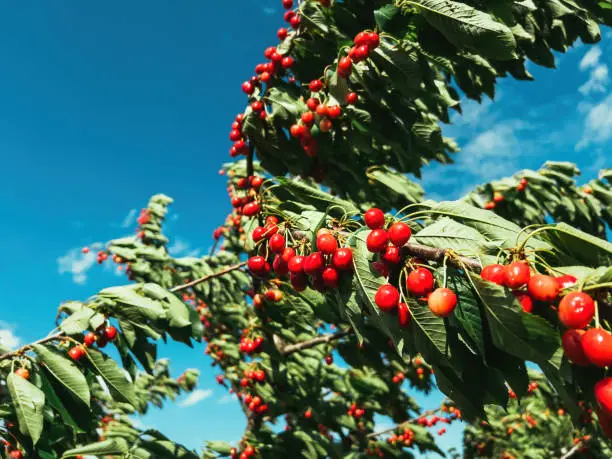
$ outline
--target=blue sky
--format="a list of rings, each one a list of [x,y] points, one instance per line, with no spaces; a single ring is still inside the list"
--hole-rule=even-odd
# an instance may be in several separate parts
[[[267,46],[277,43],[275,32],[282,24],[280,0],[219,2],[197,1],[104,1],[34,0],[27,2],[3,2],[0,6],[0,203],[2,251],[0,313],[0,340],[11,345],[28,342],[50,331],[60,301],[86,298],[102,288],[125,280],[80,254],[79,248],[132,232],[136,210],[145,205],[150,194],[162,192],[176,198],[167,227],[174,254],[203,253],[210,246],[210,235],[229,210],[224,181],[216,172],[227,158],[229,123],[246,102],[239,85],[249,76]],[[464,117],[457,117],[445,133],[456,137],[463,149],[454,166],[427,168],[423,181],[433,198],[455,198],[479,182],[499,177],[523,167],[537,167],[546,159],[576,161],[589,179],[602,166],[610,166],[609,151],[612,144],[612,100],[608,72],[612,62],[612,37],[610,31],[598,47],[578,46],[560,59],[556,72],[531,66],[536,82],[501,81],[495,103],[464,103]],[[170,356],[175,373],[191,366],[203,371],[197,396],[171,405],[162,413],[155,409],[143,422],[196,449],[206,439],[238,439],[245,424],[240,410],[214,382],[213,373],[201,349],[189,350],[176,344],[162,348],[161,356]],[[458,441],[457,431],[443,438],[448,445]],[[423,403],[433,407],[440,397]]]

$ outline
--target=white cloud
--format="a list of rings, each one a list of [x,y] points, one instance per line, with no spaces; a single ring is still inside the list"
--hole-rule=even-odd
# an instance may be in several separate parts
[[[594,67],[599,63],[599,60],[602,54],[602,52],[599,46],[590,47],[583,57],[579,65],[580,70],[584,71],[589,68]]]
[[[0,346],[10,349],[18,348],[21,342],[20,338],[15,335],[12,328],[7,323],[0,321]]]
[[[134,223],[137,211],[136,209],[131,209],[125,217],[122,222],[121,225],[122,228],[126,228],[130,227]]]
[[[489,99],[485,99],[480,103],[470,99],[462,101],[462,113],[455,113],[452,117],[452,122],[454,126],[469,126],[474,127],[482,123],[483,118],[491,116],[490,110],[493,104],[493,101]],[[499,93],[495,100],[499,102]]]
[[[576,150],[581,150],[592,144],[602,143],[612,139],[612,93],[601,102],[595,105],[588,111],[586,117],[582,139],[576,144]]]
[[[209,389],[204,390],[202,389],[197,389],[192,392],[184,399],[178,403],[178,406],[183,407],[190,407],[210,397],[213,391]]]
[[[588,95],[592,93],[602,92],[606,91],[609,80],[609,73],[608,68],[606,64],[597,65],[591,72],[589,79],[584,84],[579,87],[579,92],[584,95]]]
[[[188,250],[190,249],[190,244],[185,241],[177,238],[174,242],[173,245],[168,248],[169,253],[174,256],[179,256],[184,253]]]
[[[97,256],[96,251],[103,247],[102,243],[97,242],[89,245],[90,251],[84,255],[81,248],[73,248],[64,255],[57,258],[59,274],[69,273],[72,274],[73,280],[77,284],[82,285],[86,283],[87,277],[87,272],[95,265]]]
[[[216,402],[219,404],[227,404],[237,400],[237,396],[234,394],[227,394],[223,396]]]

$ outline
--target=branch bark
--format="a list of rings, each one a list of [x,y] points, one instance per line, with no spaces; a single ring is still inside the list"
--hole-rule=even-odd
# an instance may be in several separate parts
[[[275,343],[281,355],[286,356],[296,352],[314,347],[320,344],[326,344],[352,334],[353,331],[347,330],[331,334],[323,335],[310,340],[304,341],[289,345],[286,345],[280,338],[275,335]]]
[[[560,457],[560,459],[567,459],[569,458],[578,452],[579,449],[583,446],[581,442],[576,443],[573,447]]]
[[[445,256],[449,255],[448,262],[456,266],[461,267],[465,266],[479,271],[481,270],[481,264],[476,260],[465,257],[450,256],[451,252],[447,249],[434,248],[419,244],[411,243],[409,242],[404,245],[403,250],[410,255],[432,261],[441,262],[444,260]]]
[[[25,352],[33,345],[42,344],[52,341],[57,340],[64,339],[64,332],[59,332],[54,334],[38,340],[34,342],[23,346],[13,351],[8,352],[0,355],[0,361],[23,354]]]
[[[413,424],[417,420],[429,416],[438,412],[442,409],[440,408],[430,410],[426,411],[418,416],[407,420],[391,428],[383,430],[378,432],[374,432],[367,435],[366,438],[375,438],[379,436],[384,434],[393,432],[398,429],[402,428],[410,424]]]
[[[231,266],[221,271],[203,277],[182,285],[171,288],[169,292],[176,292],[184,290],[214,278],[219,277],[228,273],[236,270],[241,268],[247,264],[246,260],[245,262],[240,263],[236,265]]]

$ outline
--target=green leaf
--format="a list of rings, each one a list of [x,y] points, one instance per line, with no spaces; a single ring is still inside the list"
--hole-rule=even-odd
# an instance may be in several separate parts
[[[32,439],[32,443],[36,444],[40,438],[43,430],[43,411],[45,403],[45,396],[42,391],[27,380],[11,372],[7,378],[7,383],[10,395],[15,407],[20,432]]]
[[[133,385],[127,378],[125,372],[119,367],[115,361],[105,354],[95,349],[89,348],[86,355],[96,371],[105,381],[113,393],[115,397],[122,401],[129,403],[135,407],[139,407],[139,401],[134,392]]]
[[[83,403],[89,408],[90,404],[90,393],[88,385],[84,375],[75,363],[53,348],[45,345],[36,344],[31,347],[44,364],[44,368],[50,372],[75,398]]]
[[[449,0],[399,0],[398,5],[402,9],[416,8],[430,24],[446,37],[451,43],[461,50],[469,50],[497,60],[509,60],[515,57],[516,42],[513,33],[509,28],[486,13],[466,4]]]
[[[551,257],[557,258],[560,264],[568,264],[585,265],[595,267],[612,265],[612,244],[609,242],[574,228],[564,223],[560,223],[553,226],[547,227],[547,230],[538,232],[538,238],[547,242],[556,249]]]
[[[150,320],[155,320],[168,318],[166,312],[160,303],[137,293],[136,289],[141,288],[141,285],[128,285],[108,288],[99,292],[98,296],[102,298],[108,298],[118,303],[121,307],[117,309],[116,314],[131,317],[137,315]]]
[[[90,320],[96,315],[95,311],[87,307],[83,307],[78,310],[62,321],[59,327],[61,331],[62,331],[69,335],[72,335],[81,333],[89,327]]]
[[[374,15],[376,23],[379,29],[386,30],[387,26],[397,15],[401,14],[400,10],[396,6],[392,4],[388,4],[374,11]]]
[[[44,371],[37,374],[40,376],[40,387],[45,395],[45,403],[59,414],[64,425],[70,426],[77,432],[84,432],[81,424],[86,425],[91,421],[90,411],[81,409],[77,409],[75,405],[72,410],[65,406],[63,402],[58,395],[49,378]]]
[[[445,325],[443,319],[434,315],[429,308],[426,303],[416,300],[412,298],[408,298],[409,306],[413,320],[411,325],[415,331],[414,337],[417,350],[422,353],[426,360],[436,361],[440,355],[446,355],[447,351],[447,337]]]
[[[232,447],[229,443],[222,441],[207,441],[205,446],[209,449],[213,450],[215,452],[222,454],[230,454]]]
[[[91,455],[95,456],[116,455],[120,455],[126,453],[129,448],[128,442],[122,438],[114,438],[71,449],[65,452],[62,456],[62,458],[73,457],[79,455]]]

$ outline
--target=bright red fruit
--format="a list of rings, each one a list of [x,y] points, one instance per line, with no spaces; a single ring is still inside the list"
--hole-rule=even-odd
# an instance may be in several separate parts
[[[316,98],[309,98],[306,102],[306,104],[309,110],[314,112],[320,103],[318,99]]]
[[[403,302],[402,302],[398,304],[398,320],[400,327],[405,328],[409,326],[411,321],[411,316],[409,308],[407,304]]]
[[[93,345],[96,341],[96,335],[92,332],[88,332],[84,337],[83,341],[86,346],[89,347],[93,346]]]
[[[402,222],[397,222],[392,225],[388,228],[389,239],[392,244],[398,247],[401,247],[407,243],[410,238],[412,234],[410,227],[406,223]]]
[[[291,258],[288,263],[288,267],[290,272],[295,274],[299,273],[303,273],[304,269],[304,265],[305,257],[303,256],[298,255]]]
[[[85,351],[82,346],[76,346],[72,348],[71,348],[68,353],[71,358],[75,361],[78,361],[85,356]]]
[[[601,428],[603,432],[608,438],[612,438],[612,417],[602,410],[597,408],[597,414],[599,423]]]
[[[568,288],[572,286],[577,282],[577,278],[571,275],[563,275],[556,278],[556,279],[559,284],[561,290],[562,289]]]
[[[356,104],[359,98],[357,93],[353,92],[347,94],[345,99],[347,103],[348,104],[352,105]]]
[[[284,8],[288,10],[292,8],[293,6],[293,0],[283,0],[282,3]]]
[[[249,270],[250,270],[255,273],[259,273],[264,271],[265,270],[265,266],[266,260],[261,256],[254,256],[250,258],[249,259],[247,265]]]
[[[306,129],[304,125],[295,124],[290,127],[290,132],[291,136],[298,138],[299,138],[303,137],[306,133]]]
[[[425,295],[433,290],[434,286],[434,278],[432,273],[428,269],[420,267],[411,272],[407,277],[406,282],[406,286],[409,292],[417,296],[421,296]]]
[[[599,406],[608,416],[612,416],[612,377],[605,377],[599,381],[595,384],[594,391],[595,397]]]
[[[512,289],[516,289],[521,287],[526,284],[530,280],[531,275],[528,264],[524,262],[514,262],[506,266],[505,279],[505,285]]]
[[[340,106],[336,105],[332,105],[327,108],[328,116],[332,119],[336,119],[340,117],[342,113],[342,110]]]
[[[30,377],[30,373],[28,369],[24,368],[19,368],[14,371],[14,372],[17,376],[21,377],[24,379],[28,380]]]
[[[323,83],[319,80],[313,80],[309,83],[309,87],[310,91],[315,92],[316,92],[320,91],[323,87]]]
[[[367,226],[372,230],[376,229],[383,228],[385,223],[385,217],[383,211],[377,208],[370,208],[364,215],[364,219]]]
[[[282,41],[286,39],[288,35],[288,30],[285,28],[281,28],[277,31],[277,35],[280,41]]]
[[[246,94],[250,95],[253,93],[255,88],[251,82],[247,81],[245,81],[242,85],[242,89]]]
[[[287,275],[289,271],[287,262],[283,261],[281,255],[276,255],[274,259],[273,264],[272,266],[274,271],[277,275],[282,277]]]
[[[286,241],[284,236],[278,233],[277,233],[273,235],[272,235],[269,241],[269,246],[270,250],[274,253],[281,253],[285,249]]]
[[[337,287],[339,279],[339,275],[337,270],[332,267],[327,267],[323,270],[322,277],[325,286],[333,288]]]
[[[108,341],[112,341],[116,338],[117,334],[117,331],[116,327],[112,326],[107,326],[104,330],[104,336]]]
[[[430,294],[427,301],[429,307],[433,314],[439,317],[448,317],[452,313],[456,306],[457,302],[457,298],[454,292],[447,288],[438,288]]]
[[[585,327],[592,321],[595,311],[595,305],[593,299],[587,294],[583,292],[571,292],[562,298],[559,304],[558,311],[559,320],[568,328],[573,329],[580,329]]]
[[[582,337],[581,342],[584,353],[591,363],[599,367],[612,366],[612,335],[607,331],[600,328],[592,328],[587,330]]]
[[[552,302],[557,298],[559,291],[559,283],[555,278],[547,275],[537,274],[530,278],[527,285],[527,289],[531,297],[539,301],[548,302]]]
[[[492,265],[485,266],[481,272],[481,278],[494,283],[498,285],[504,285],[506,268],[500,264],[490,264]]]
[[[17,449],[10,451],[9,456],[12,459],[23,459],[23,454],[21,450],[18,450]]]
[[[389,284],[385,284],[380,287],[377,291],[375,295],[375,302],[380,309],[384,311],[390,311],[398,306],[400,296],[398,291],[393,285]]]
[[[263,239],[264,239],[265,235],[265,228],[260,226],[258,226],[253,230],[252,234],[252,238],[254,242],[258,242]]]
[[[336,268],[340,270],[348,270],[353,268],[353,259],[352,252],[350,248],[338,248],[332,256],[332,265]]]
[[[328,255],[334,253],[337,248],[338,248],[338,244],[336,238],[331,234],[327,233],[323,233],[318,236],[316,240],[316,245],[318,250],[324,254]]]
[[[531,313],[533,309],[533,301],[531,297],[526,293],[519,291],[513,291],[514,296],[518,299],[524,311],[528,313]]]
[[[304,261],[304,272],[310,275],[314,275],[321,272],[323,270],[325,263],[323,256],[321,252],[314,252],[308,255]]]
[[[283,262],[288,263],[295,255],[295,251],[293,248],[289,247],[284,249],[281,254],[281,258]]]
[[[586,366],[590,365],[590,361],[585,354],[582,345],[582,338],[585,333],[585,330],[580,330],[570,329],[565,332],[562,337],[562,346],[566,357],[573,363],[580,366]]]
[[[299,272],[295,273],[294,272],[290,273],[290,282],[294,290],[300,292],[306,289],[306,277],[303,272]]]
[[[256,202],[252,202],[245,204],[243,207],[243,214],[248,217],[256,215],[259,211],[259,204]]]
[[[382,255],[382,259],[388,263],[397,264],[401,262],[401,252],[399,247],[392,245],[388,245]]]
[[[366,239],[366,243],[368,251],[375,253],[380,252],[385,249],[388,244],[388,233],[383,229],[373,229],[368,235]]]
[[[281,64],[283,68],[287,69],[292,67],[294,63],[294,59],[290,56],[287,56],[282,59]]]

